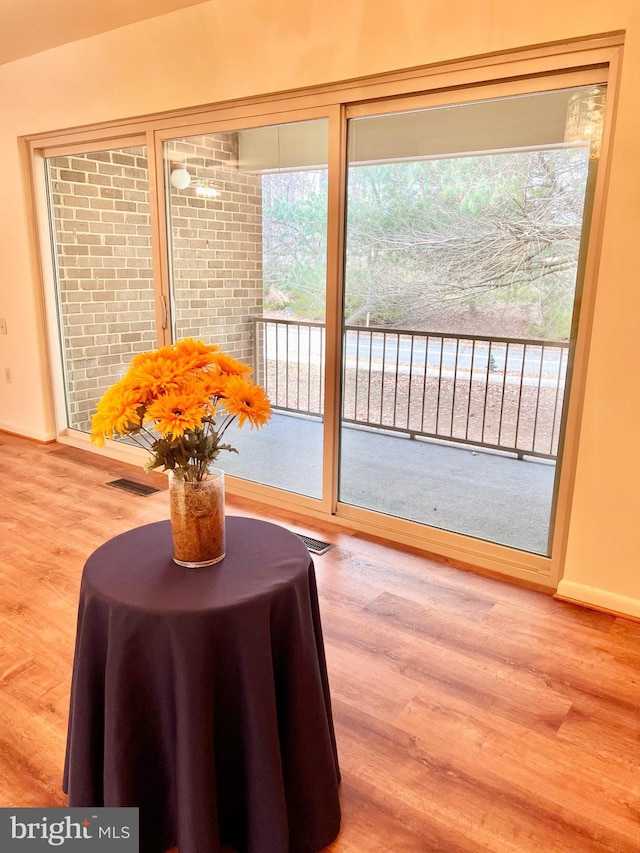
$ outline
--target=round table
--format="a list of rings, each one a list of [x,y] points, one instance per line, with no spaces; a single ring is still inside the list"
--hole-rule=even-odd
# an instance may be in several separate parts
[[[339,773],[313,563],[300,538],[276,524],[231,515],[227,519],[227,556],[219,565],[189,570],[173,563],[170,524],[166,521],[145,525],[112,538],[89,557],[82,576],[63,788],[69,797],[69,806],[139,806],[142,852],[159,853],[177,845],[181,853],[219,853],[223,844],[243,853],[312,853],[331,843],[340,829]]]

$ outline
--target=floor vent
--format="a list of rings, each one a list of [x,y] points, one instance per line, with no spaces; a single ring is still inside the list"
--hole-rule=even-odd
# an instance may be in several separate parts
[[[300,538],[307,548],[309,552],[319,555],[323,554],[335,546],[334,544],[311,538],[300,534],[295,534]]]
[[[121,478],[107,483],[105,484],[140,496],[148,496],[161,490],[160,489],[124,478]]]

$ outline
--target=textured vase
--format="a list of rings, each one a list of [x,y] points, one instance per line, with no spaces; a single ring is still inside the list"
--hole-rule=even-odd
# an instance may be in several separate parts
[[[225,520],[224,471],[210,467],[202,480],[195,482],[188,482],[171,474],[169,483],[170,511],[173,545],[173,560],[179,565],[191,568],[196,568],[213,565],[225,557]]]

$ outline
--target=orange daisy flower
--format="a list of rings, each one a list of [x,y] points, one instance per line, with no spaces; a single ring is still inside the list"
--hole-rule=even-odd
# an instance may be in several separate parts
[[[215,362],[220,347],[206,344],[202,341],[196,340],[192,338],[185,338],[175,343],[174,346],[175,353],[180,356],[183,363],[189,365],[189,369],[193,369],[204,368]]]
[[[157,429],[164,436],[170,436],[175,439],[182,436],[188,431],[192,431],[200,427],[206,413],[203,409],[200,398],[178,393],[169,393],[156,400],[147,407],[145,419],[154,422]]]
[[[133,369],[126,375],[131,386],[139,387],[143,399],[151,400],[169,390],[177,388],[180,379],[185,373],[185,367],[171,358],[163,356],[140,363],[139,367]]]
[[[240,361],[222,352],[218,352],[214,354],[212,361],[217,366],[221,372],[230,375],[241,376],[252,372],[252,368]]]
[[[142,403],[139,393],[134,389],[129,388],[123,379],[109,389],[102,398],[92,419],[92,429],[91,440],[98,446],[102,446],[106,437],[112,438],[115,432],[121,436],[138,429],[141,425],[141,409]]]
[[[191,476],[194,470],[193,457],[182,453],[182,438],[187,435],[200,460],[206,461],[216,457],[220,446],[227,450],[234,449],[219,443],[228,424],[237,419],[240,428],[248,421],[252,428],[263,426],[271,416],[271,407],[265,391],[246,377],[252,369],[238,360],[221,352],[218,347],[192,338],[188,338],[153,351],[139,354],[134,357],[125,376],[103,394],[92,420],[92,441],[101,446],[107,437],[130,435],[152,454],[149,469],[164,466],[164,470],[178,466]],[[145,422],[152,425],[168,442],[151,444],[152,436],[142,437]],[[216,409],[221,402],[224,413],[221,426],[215,429]],[[207,429],[202,429],[206,419],[208,423]]]
[[[180,388],[183,393],[189,394],[200,397],[203,406],[207,406],[211,409],[215,409],[218,397],[223,396],[228,376],[215,369],[210,369],[206,370],[202,370],[188,376],[181,384]]]
[[[242,427],[247,420],[252,427],[259,428],[267,423],[272,414],[269,400],[263,388],[253,383],[241,376],[229,376],[225,385],[223,405],[225,412],[238,419],[238,427]]]

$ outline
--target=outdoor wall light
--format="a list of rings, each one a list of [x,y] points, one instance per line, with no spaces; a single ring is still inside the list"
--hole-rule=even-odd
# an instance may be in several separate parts
[[[171,184],[175,189],[182,190],[187,188],[191,182],[191,175],[184,166],[179,166],[179,167],[172,169],[170,179]]]

